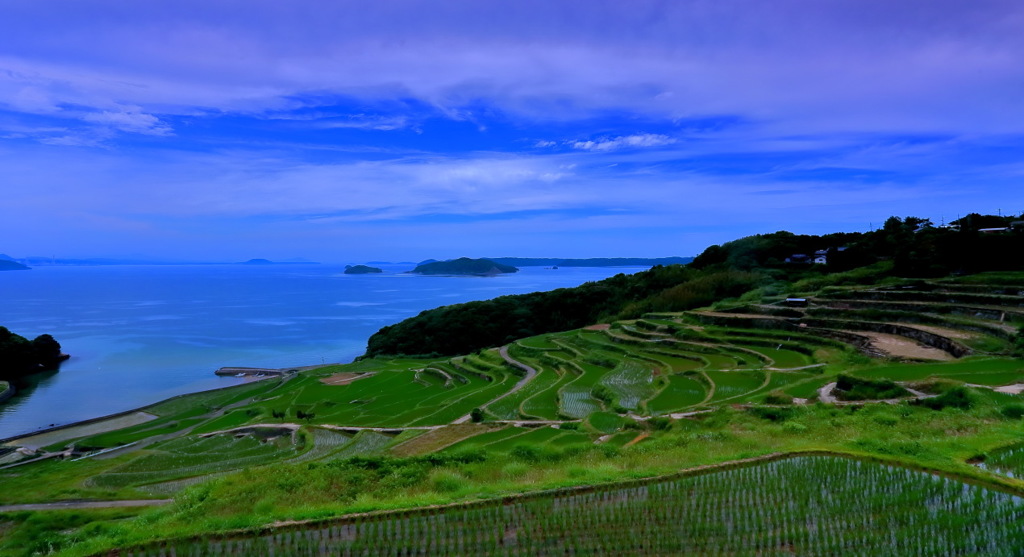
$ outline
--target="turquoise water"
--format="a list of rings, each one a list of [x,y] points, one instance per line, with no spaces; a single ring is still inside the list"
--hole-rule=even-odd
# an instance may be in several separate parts
[[[349,361],[364,352],[367,338],[380,328],[433,307],[509,294],[549,290],[640,270],[636,268],[523,268],[519,273],[494,277],[431,277],[402,274],[412,266],[386,266],[382,275],[343,275],[341,267],[324,265],[292,265],[270,266],[218,265],[214,266],[139,266],[39,267],[32,270],[0,273],[0,325],[29,338],[45,333],[53,334],[71,356],[58,373],[37,375],[19,395],[0,406],[0,438],[134,408],[179,394],[234,384],[240,379],[214,377],[213,372],[223,366],[278,367]]]

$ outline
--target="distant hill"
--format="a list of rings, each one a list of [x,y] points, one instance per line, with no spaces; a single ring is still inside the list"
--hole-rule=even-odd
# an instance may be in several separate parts
[[[247,265],[287,265],[310,264],[319,264],[316,262],[303,260],[297,261],[273,261],[261,258],[255,258],[238,264]]]
[[[651,258],[592,258],[576,259],[554,258],[529,258],[509,257],[487,258],[495,262],[519,267],[538,266],[583,267],[637,266],[647,266],[681,264],[686,264],[692,261],[694,257],[675,257]]]
[[[6,259],[0,259],[0,271],[26,270],[30,270],[30,267],[14,261]]]
[[[507,273],[514,273],[518,271],[516,267],[502,264],[486,259],[473,259],[465,257],[449,261],[439,261],[418,265],[411,273],[430,275],[457,275],[486,276]]]
[[[354,266],[346,266],[344,274],[369,274],[382,273],[382,269],[365,265],[356,265]]]
[[[454,355],[506,344],[520,338],[622,319],[636,318],[648,313],[685,311],[749,293],[759,287],[768,292],[787,292],[792,284],[827,286],[873,284],[889,277],[926,278],[994,271],[1024,271],[1024,215],[1009,217],[973,214],[938,228],[924,217],[888,218],[881,229],[865,233],[835,233],[823,235],[799,235],[784,231],[746,237],[707,248],[688,265],[663,265],[628,276],[623,274],[571,288],[511,296],[439,307],[381,329],[369,338],[366,356],[401,355]],[[1019,286],[1011,276],[1009,286]],[[1024,346],[1024,333],[1019,342]]]

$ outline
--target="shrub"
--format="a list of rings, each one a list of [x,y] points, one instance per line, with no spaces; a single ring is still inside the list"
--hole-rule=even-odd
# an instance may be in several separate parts
[[[654,429],[659,430],[666,430],[670,428],[672,424],[672,420],[668,418],[662,417],[653,417],[648,420],[648,422]]]
[[[790,395],[781,391],[773,391],[764,397],[764,401],[766,404],[777,405],[788,405],[793,403],[793,397]]]
[[[790,418],[794,415],[794,410],[790,408],[762,407],[754,407],[749,409],[751,414],[760,418],[775,422],[779,422],[784,421]]]
[[[936,397],[921,399],[911,402],[913,403],[934,410],[941,410],[947,408],[955,408],[965,410],[974,406],[974,398],[967,388],[963,387],[955,387]]]
[[[1006,417],[1012,419],[1019,419],[1024,417],[1024,403],[1011,403],[1003,406],[1000,410],[1001,414]]]
[[[858,378],[843,374],[837,376],[836,395],[840,400],[852,401],[889,399],[909,396],[909,392],[901,386],[890,380],[875,380]]]

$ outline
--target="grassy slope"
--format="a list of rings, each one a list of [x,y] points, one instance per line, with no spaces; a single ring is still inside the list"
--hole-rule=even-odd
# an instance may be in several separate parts
[[[735,407],[738,403],[759,403],[773,390],[808,399],[839,372],[862,377],[915,381],[933,378],[991,386],[1024,381],[1024,361],[1003,356],[979,355],[948,363],[910,364],[868,359],[852,350],[800,332],[700,324],[688,313],[653,318],[647,325],[628,321],[609,330],[553,334],[524,340],[511,354],[551,377],[513,402],[544,418],[569,413],[569,398],[605,410],[568,429],[500,429],[461,441],[435,455],[389,458],[373,456],[421,433],[411,430],[398,436],[365,431],[349,439],[306,426],[297,434],[295,447],[262,448],[245,440],[253,454],[271,453],[264,466],[214,478],[181,491],[170,507],[143,511],[76,511],[67,515],[69,527],[58,527],[54,511],[0,514],[0,555],[16,555],[51,546],[75,555],[155,538],[258,526],[279,520],[311,519],[374,509],[400,508],[663,474],[689,467],[785,451],[830,450],[898,461],[994,482],[1024,494],[1024,483],[968,465],[966,461],[1024,438],[1024,421],[1005,412],[1023,397],[972,388],[973,408],[936,410],[910,404],[839,407],[817,404],[779,409]],[[494,352],[467,357],[427,360],[369,360],[305,373],[278,386],[277,381],[175,399],[152,408],[161,420],[81,441],[84,446],[105,447],[194,428],[197,433],[252,423],[294,422],[298,411],[315,414],[309,424],[400,426],[444,424],[511,388],[518,379]],[[0,504],[82,498],[107,499],[150,497],[138,484],[92,481],[110,470],[156,467],[155,480],[182,476],[165,471],[182,457],[189,466],[209,465],[188,455],[190,436],[106,460],[50,461],[1,472]],[[715,410],[686,419],[636,422],[609,412],[628,396],[634,411]],[[373,374],[344,386],[325,386],[319,379],[341,371]],[[825,367],[789,373],[769,370],[807,364],[820,362]],[[432,374],[423,379],[417,370],[429,367],[446,371],[451,382]],[[591,397],[602,384],[610,399],[603,402]],[[595,444],[598,435],[613,434],[606,443]],[[210,447],[228,446],[227,439],[213,440]],[[647,436],[641,443],[622,448],[642,434]]]

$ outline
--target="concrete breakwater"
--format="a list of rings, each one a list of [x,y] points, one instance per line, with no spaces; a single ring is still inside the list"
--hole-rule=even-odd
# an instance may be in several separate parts
[[[219,376],[259,376],[282,375],[288,372],[298,371],[295,369],[254,368],[249,367],[223,367],[215,371],[215,374]]]

